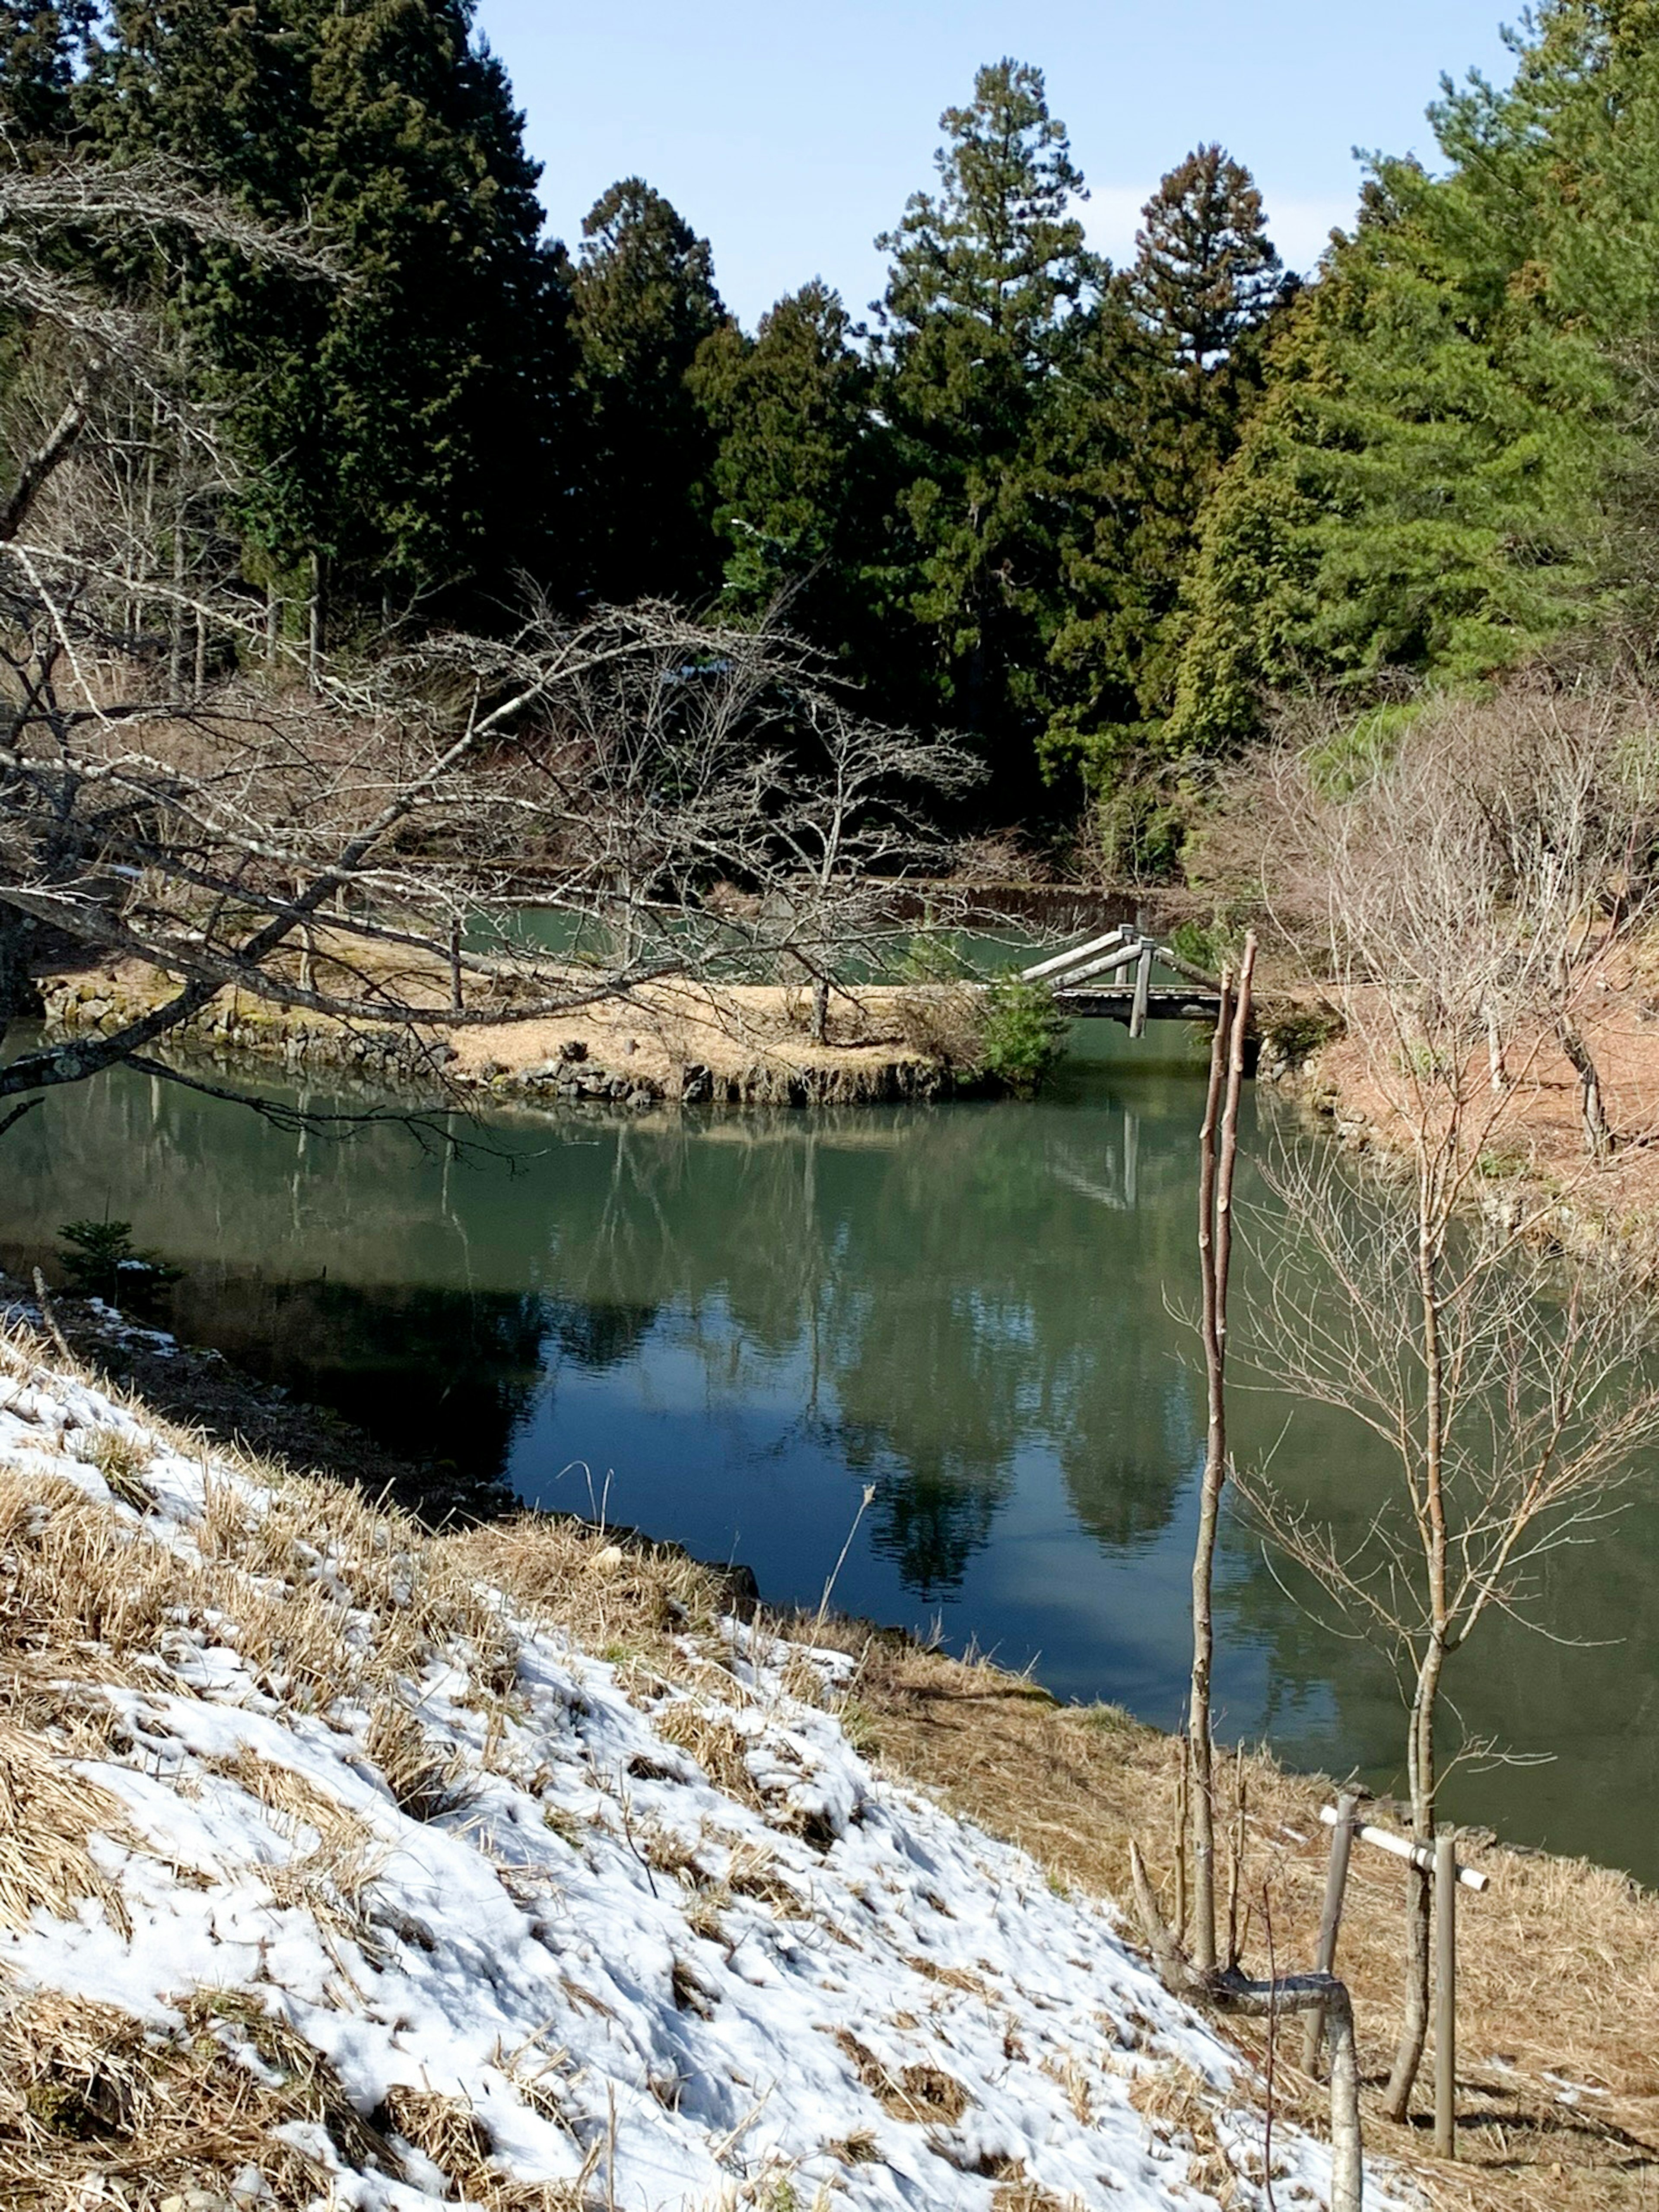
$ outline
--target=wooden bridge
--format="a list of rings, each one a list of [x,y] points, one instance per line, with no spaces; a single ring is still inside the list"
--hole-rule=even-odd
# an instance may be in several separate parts
[[[1112,1019],[1125,1023],[1132,1037],[1141,1037],[1149,1019],[1215,1023],[1220,1003],[1218,982],[1177,955],[1170,947],[1146,937],[1137,927],[1124,926],[1023,969],[1023,980],[1047,981],[1063,1010],[1072,1016]],[[1154,983],[1152,973],[1157,965],[1183,979],[1174,987]]]

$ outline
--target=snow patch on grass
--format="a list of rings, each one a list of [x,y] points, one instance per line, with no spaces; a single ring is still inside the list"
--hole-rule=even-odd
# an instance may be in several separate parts
[[[24,1328],[0,1340],[0,1805],[12,1814],[0,1856],[0,2191],[8,2203],[152,2204],[197,2188],[216,2203],[407,2212],[458,2201],[498,2208],[963,2208],[963,2212],[1261,2205],[1261,2117],[1239,2060],[1126,1947],[1110,1903],[1054,1893],[1036,1863],[874,1771],[850,1745],[836,1711],[851,1662],[698,1611],[684,1577],[618,1559],[617,1547],[546,1525],[440,1540],[338,1488],[229,1461],[44,1358]],[[1325,2204],[1329,2161],[1322,2147],[1281,2125],[1273,2135],[1279,2206]],[[650,1620],[629,1650],[611,1642],[628,1608]]]

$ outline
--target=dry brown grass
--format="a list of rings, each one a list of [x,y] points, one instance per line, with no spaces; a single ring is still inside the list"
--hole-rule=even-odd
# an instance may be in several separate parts
[[[739,1802],[758,1808],[763,1802],[747,1764],[745,1739],[732,1723],[723,1715],[713,1714],[690,1700],[671,1705],[655,1715],[656,1732],[662,1739],[688,1752],[713,1787]]]
[[[487,2212],[583,2212],[587,2201],[584,2185],[600,2156],[596,2148],[579,2180],[532,2185],[515,2181],[495,2163],[494,2146],[488,2130],[471,2105],[434,2092],[394,2086],[388,2093],[382,2114],[389,2129],[435,2165],[453,2185],[457,2197]]]
[[[64,1765],[62,1750],[46,1737],[20,1726],[0,1709],[0,1926],[25,1928],[37,1907],[58,1918],[72,1919],[80,1899],[96,1898],[113,1923],[127,1932],[127,1920],[118,1888],[98,1869],[87,1847],[94,1832],[124,1840],[130,1833],[118,1803],[105,1792]]]
[[[1367,2097],[1367,2147],[1407,2162],[1440,2205],[1481,2212],[1652,2212],[1659,2194],[1659,1902],[1620,1875],[1583,1863],[1489,1847],[1471,1838],[1469,1854],[1491,1876],[1491,1888],[1467,1904],[1460,1954],[1460,2164],[1450,2170],[1431,2159],[1425,2114],[1411,2128],[1391,2127]],[[887,1770],[929,1786],[952,1807],[1029,1850],[1058,1879],[1098,1895],[1128,1896],[1127,1844],[1134,1837],[1162,1870],[1172,1864],[1179,1756],[1176,1742],[1110,1709],[1060,1708],[1034,1695],[1029,1683],[860,1632],[864,1656],[854,1689],[876,1728]],[[1243,1896],[1258,1899],[1267,1884],[1278,1964],[1311,1961],[1322,1894],[1328,1835],[1317,1820],[1331,1787],[1258,1756],[1245,1760],[1249,1808]],[[1404,1893],[1395,1861],[1363,1848],[1354,1852],[1338,1969],[1353,1987],[1363,2069],[1380,2087],[1397,2024]],[[1276,2058],[1279,2112],[1322,2133],[1326,2092],[1298,2072],[1299,2037],[1280,2038]],[[1548,2075],[1604,2093],[1565,2105]],[[1243,2023],[1222,2026],[1259,2060],[1263,2048]],[[1249,1962],[1265,1967],[1258,1909],[1248,1940]]]
[[[52,1995],[40,1995],[0,2010],[0,2202],[16,2212],[61,2212],[64,2207],[99,2201],[100,2185],[122,2192],[112,2199],[150,2205],[191,2187],[224,2190],[250,2163],[260,2172],[283,2212],[300,2212],[329,2191],[326,2172],[296,2149],[273,2139],[274,2129],[298,2120],[322,2125],[343,2159],[359,2168],[401,2171],[391,2147],[355,2111],[329,2063],[286,2025],[242,1996],[216,1992],[185,2001],[181,2027],[171,2033],[151,2029],[113,2008]],[[258,2057],[252,2068],[238,2051]]]
[[[954,2125],[974,2101],[963,2086],[939,2067],[915,2063],[896,2069],[890,2069],[859,2039],[845,2029],[839,2031],[835,2040],[853,2065],[862,2085],[891,2118],[915,2124]]]

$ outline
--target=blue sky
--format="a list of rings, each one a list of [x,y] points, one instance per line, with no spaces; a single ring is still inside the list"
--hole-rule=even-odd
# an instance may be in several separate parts
[[[1131,250],[1139,207],[1162,173],[1198,142],[1218,137],[1257,175],[1276,242],[1292,265],[1310,266],[1329,228],[1352,213],[1358,179],[1354,146],[1433,153],[1423,112],[1443,70],[1505,72],[1497,0],[1392,0],[1387,7],[1331,0],[1052,0],[1044,7],[925,0],[639,0],[563,8],[544,0],[480,0],[478,25],[511,70],[553,228],[574,246],[587,207],[619,175],[645,174],[713,244],[723,295],[750,327],[774,298],[819,275],[860,314],[881,289],[883,264],[871,241],[899,216],[909,191],[930,182],[940,110],[966,101],[977,64],[1008,54],[1040,65],[1091,191],[1085,217],[1094,245],[1117,258]]]

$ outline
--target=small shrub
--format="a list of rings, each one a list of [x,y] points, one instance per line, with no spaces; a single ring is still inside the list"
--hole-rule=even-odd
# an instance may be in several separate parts
[[[1230,955],[1230,940],[1219,923],[1206,924],[1189,919],[1180,923],[1170,935],[1170,946],[1182,959],[1212,976],[1218,976],[1223,964]]]
[[[131,1222],[83,1220],[62,1224],[58,1233],[63,1241],[58,1255],[77,1295],[98,1297],[111,1304],[131,1304],[179,1279],[182,1271],[133,1248]]]
[[[1286,1073],[1297,1071],[1313,1054],[1340,1035],[1343,1024],[1336,1012],[1328,1008],[1297,1006],[1268,1013],[1262,1024],[1263,1054]]]
[[[981,1064],[983,1037],[982,1008],[980,992],[971,984],[958,982],[919,986],[896,994],[892,1006],[896,1024],[906,1046],[950,1068],[975,1067]]]
[[[922,931],[913,936],[896,973],[900,981],[921,984],[941,984],[971,980],[975,971],[970,964],[946,937],[935,931]]]
[[[1010,975],[998,978],[988,987],[984,994],[980,1063],[984,1072],[1018,1093],[1028,1095],[1040,1087],[1063,1055],[1069,1024],[1048,986]]]
[[[77,1452],[83,1462],[96,1467],[113,1497],[143,1515],[153,1510],[156,1499],[143,1475],[152,1455],[148,1447],[136,1438],[113,1429],[93,1430]]]

